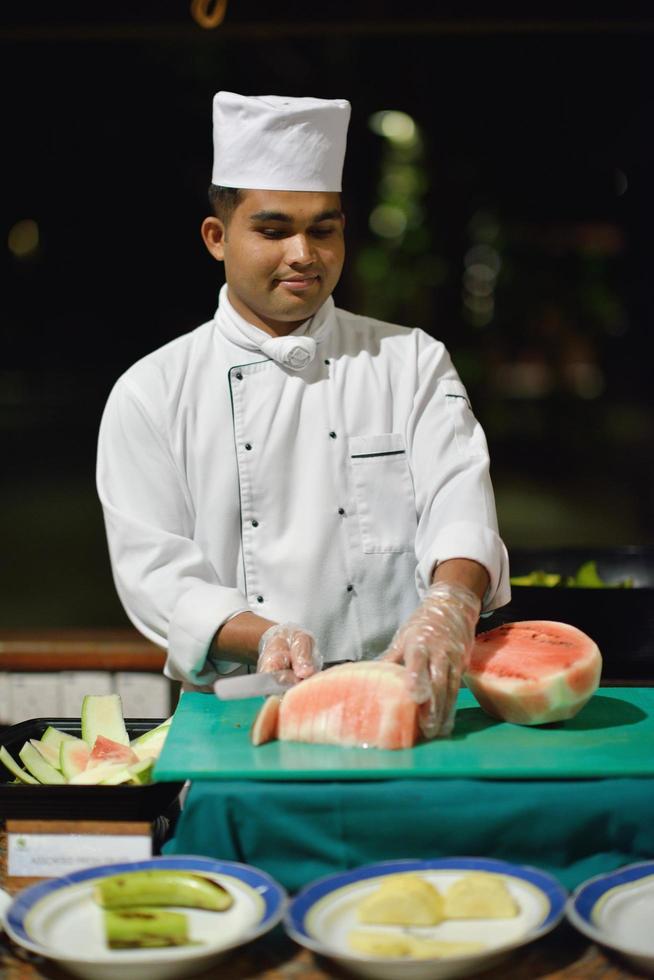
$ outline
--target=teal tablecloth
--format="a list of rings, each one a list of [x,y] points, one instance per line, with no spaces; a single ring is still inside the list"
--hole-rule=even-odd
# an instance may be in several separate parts
[[[359,782],[272,782],[249,780],[198,782],[191,786],[173,837],[164,847],[166,854],[196,854],[243,862],[265,870],[292,893],[319,877],[382,860],[460,856],[490,857],[536,866],[554,875],[569,890],[589,877],[637,861],[654,859],[654,778],[623,778],[619,779],[556,780],[397,779]]]

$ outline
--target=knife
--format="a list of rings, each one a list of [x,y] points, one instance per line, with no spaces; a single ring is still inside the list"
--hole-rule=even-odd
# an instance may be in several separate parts
[[[230,700],[283,694],[299,682],[291,669],[273,672],[260,672],[220,678],[213,683],[214,692],[220,700]],[[350,661],[345,660],[325,663],[322,670]]]
[[[248,674],[241,674],[216,680],[214,684],[214,692],[220,700],[229,700],[282,694],[298,682],[292,670],[281,670],[273,672],[263,672]]]

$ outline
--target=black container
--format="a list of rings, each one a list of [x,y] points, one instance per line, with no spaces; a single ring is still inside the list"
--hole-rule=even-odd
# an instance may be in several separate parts
[[[584,631],[597,643],[603,658],[602,681],[651,681],[654,677],[654,548],[627,546],[613,549],[585,548],[514,550],[510,553],[511,576],[525,575],[535,570],[573,575],[584,562],[595,560],[600,579],[609,585],[630,578],[633,582],[632,588],[581,588],[529,586],[513,585],[511,602],[480,622],[480,632],[505,623],[526,620],[551,620],[570,624]]]
[[[182,782],[162,782],[141,786],[30,785],[13,783],[11,774],[0,763],[0,818],[88,820],[94,819],[124,821],[136,820],[153,822],[173,809],[183,784]],[[79,718],[55,718],[28,719],[6,729],[0,737],[0,742],[22,767],[18,754],[24,743],[30,738],[39,740],[49,725],[65,733],[81,738],[81,723]],[[165,719],[124,719],[128,734],[131,740],[155,727]]]

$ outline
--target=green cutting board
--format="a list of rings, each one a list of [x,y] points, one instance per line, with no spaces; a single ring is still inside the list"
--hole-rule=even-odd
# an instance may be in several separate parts
[[[183,694],[154,772],[155,780],[210,780],[233,779],[279,780],[359,780],[401,778],[466,778],[551,779],[620,776],[654,776],[654,688],[601,688],[574,719],[548,726],[528,727],[495,721],[484,713],[468,690],[460,691],[453,735],[447,739],[433,740],[403,751],[351,748],[274,741],[258,747],[250,745],[249,728],[264,699],[260,698],[221,702],[212,694],[190,692]]]

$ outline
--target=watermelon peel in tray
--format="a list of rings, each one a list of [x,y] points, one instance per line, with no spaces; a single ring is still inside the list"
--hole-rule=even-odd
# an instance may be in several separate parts
[[[130,741],[124,721],[120,696],[116,694],[103,695],[86,695],[83,699],[81,715],[82,739],[48,726],[40,740],[30,738],[22,747],[19,753],[20,765],[4,746],[0,746],[0,761],[18,783],[33,785],[122,785],[144,786],[151,782],[154,763],[162,748],[172,720],[168,719]]]

